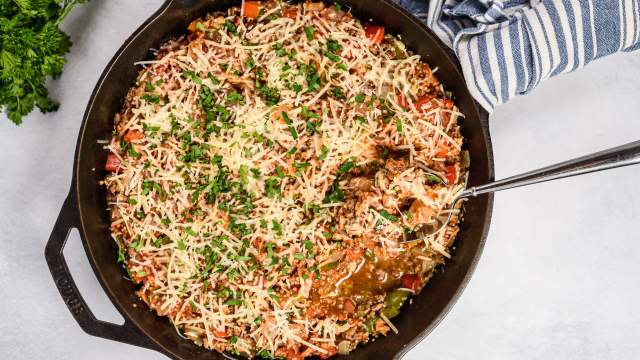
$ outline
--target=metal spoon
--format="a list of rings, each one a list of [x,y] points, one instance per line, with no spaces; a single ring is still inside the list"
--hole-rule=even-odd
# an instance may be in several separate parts
[[[540,183],[553,180],[637,164],[640,164],[640,140],[627,144],[588,155],[563,162],[490,183],[471,187],[464,190],[455,196],[447,210],[448,215],[443,221],[442,217],[436,216],[433,223],[422,228],[412,237],[408,236],[400,242],[409,243],[423,240],[443,230],[450,221],[457,203],[463,199],[493,192]]]

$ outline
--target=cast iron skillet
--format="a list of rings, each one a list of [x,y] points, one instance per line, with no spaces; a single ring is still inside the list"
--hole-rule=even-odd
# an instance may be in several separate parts
[[[156,316],[134,294],[135,284],[124,278],[121,266],[116,263],[117,247],[110,237],[110,223],[105,190],[98,182],[105,177],[104,166],[107,154],[97,140],[110,139],[115,114],[119,111],[128,88],[133,85],[139,69],[132,64],[137,61],[150,58],[149,49],[156,48],[167,39],[183,33],[192,20],[208,12],[224,10],[240,4],[240,0],[167,0],[164,5],[126,41],[109,63],[97,84],[86,109],[77,144],[70,192],[64,203],[46,247],[45,256],[53,278],[68,308],[83,330],[92,335],[155,350],[175,359],[224,359],[224,355],[204,349],[180,337],[167,319]],[[466,213],[453,256],[442,273],[437,274],[411,304],[407,304],[394,322],[401,334],[380,338],[369,344],[359,347],[349,355],[336,357],[342,359],[398,359],[428,334],[446,314],[466,285],[480,256],[489,227],[493,200],[492,194],[470,199],[466,205]],[[486,114],[480,110],[468,91],[456,60],[445,46],[419,21],[389,0],[339,0],[342,5],[350,8],[357,18],[384,25],[388,33],[400,34],[409,48],[419,54],[433,67],[439,68],[436,75],[446,87],[456,95],[456,102],[466,116],[463,122],[463,134],[471,156],[470,185],[486,183],[493,179],[493,161]],[[123,326],[97,320],[76,288],[62,253],[68,235],[71,228],[77,228],[90,263],[105,292],[125,319]]]

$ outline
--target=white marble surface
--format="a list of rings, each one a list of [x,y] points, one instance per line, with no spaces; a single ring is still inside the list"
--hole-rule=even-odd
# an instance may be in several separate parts
[[[627,168],[500,193],[496,197],[493,222],[483,257],[467,290],[440,326],[404,358],[408,360],[431,359],[640,359],[640,234],[637,227],[640,223],[640,167]],[[82,113],[100,72],[124,39],[161,4],[161,0],[93,1],[74,12],[64,25],[75,41],[63,76],[50,84],[52,95],[63,103],[58,113],[30,115],[20,128],[0,117],[0,258],[0,359],[164,359],[158,353],[85,335],[69,314],[52,282],[43,257],[44,246],[69,187],[74,149]],[[640,139],[640,53],[619,55],[599,61],[580,72],[549,80],[532,93],[496,110],[490,120],[498,178],[627,142]],[[95,280],[77,237],[74,233],[65,252],[81,290],[96,315],[103,320],[122,321]]]

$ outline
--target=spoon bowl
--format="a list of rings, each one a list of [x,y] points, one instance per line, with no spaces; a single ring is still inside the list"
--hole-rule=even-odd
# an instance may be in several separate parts
[[[445,230],[451,219],[460,207],[459,202],[464,199],[488,193],[570,177],[631,165],[640,164],[640,141],[635,141],[627,144],[588,155],[500,180],[482,185],[467,188],[467,179],[465,178],[465,189],[452,198],[446,206],[433,216],[432,220],[418,230],[407,235],[399,242],[404,243],[414,243],[420,241],[427,241],[434,238],[439,233]]]

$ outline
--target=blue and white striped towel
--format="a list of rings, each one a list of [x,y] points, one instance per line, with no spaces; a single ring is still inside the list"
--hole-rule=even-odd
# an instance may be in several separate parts
[[[640,0],[394,0],[406,8],[427,24],[446,44],[454,50],[460,60],[466,81],[472,95],[489,113],[497,105],[504,103],[515,96],[528,93],[543,80],[559,74],[573,71],[598,58],[621,51],[632,51],[640,48]]]

